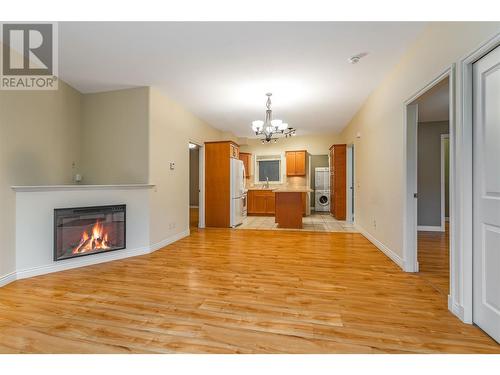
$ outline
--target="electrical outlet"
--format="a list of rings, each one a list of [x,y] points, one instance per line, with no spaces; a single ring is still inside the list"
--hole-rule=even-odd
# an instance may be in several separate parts
[[[170,170],[174,170],[175,168],[175,162],[171,162],[169,163],[170,169]]]
[[[376,219],[373,219],[373,227],[375,230],[377,226]]]

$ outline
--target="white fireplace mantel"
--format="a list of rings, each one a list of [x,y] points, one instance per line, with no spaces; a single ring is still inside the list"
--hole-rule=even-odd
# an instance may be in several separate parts
[[[55,191],[67,191],[90,190],[117,190],[140,189],[150,189],[156,186],[152,184],[128,184],[106,185],[83,185],[75,184],[71,185],[67,185],[37,185],[29,186],[31,185],[19,186],[11,186],[12,189],[17,192],[32,192]]]

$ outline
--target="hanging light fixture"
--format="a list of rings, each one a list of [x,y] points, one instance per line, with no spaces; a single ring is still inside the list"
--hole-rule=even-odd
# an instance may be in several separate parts
[[[263,135],[262,143],[268,143],[272,142],[276,143],[280,135],[286,138],[296,135],[296,129],[292,128],[286,123],[279,119],[272,119],[271,99],[272,93],[267,93],[266,109],[265,120],[256,120],[252,122],[252,129],[256,135]]]

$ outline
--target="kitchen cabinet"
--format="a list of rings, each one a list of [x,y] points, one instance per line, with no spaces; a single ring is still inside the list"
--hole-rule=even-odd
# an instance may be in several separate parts
[[[248,190],[248,205],[247,210],[249,215],[272,216],[275,214],[275,193],[270,190]]]
[[[219,141],[215,142],[205,142],[205,225],[208,227],[230,227],[230,205],[231,201],[230,190],[230,162],[232,157],[238,158],[239,154],[239,146],[233,142],[229,141]]]
[[[307,153],[304,149],[299,151],[286,151],[286,172],[287,176],[306,176],[306,155]]]
[[[253,167],[252,160],[252,155],[253,154],[249,153],[240,152],[239,155],[239,159],[243,162],[245,170],[245,178],[249,179],[253,174],[252,167]]]
[[[346,144],[337,144],[330,147],[330,188],[331,192],[330,201],[330,213],[338,220],[346,220]]]

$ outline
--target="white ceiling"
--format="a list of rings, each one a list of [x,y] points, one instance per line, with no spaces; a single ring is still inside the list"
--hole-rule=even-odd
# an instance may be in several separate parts
[[[426,92],[415,101],[418,105],[418,122],[449,121],[449,79],[446,78]]]
[[[298,128],[300,134],[340,131],[349,121],[370,93],[376,87],[423,28],[425,23],[395,22],[248,22],[174,23],[162,22],[152,23],[124,22],[86,23],[64,22],[59,24],[59,72],[62,79],[84,93],[147,85],[155,86],[198,116],[221,130],[230,131],[239,136],[252,136],[250,121],[264,118],[266,92],[273,92],[273,115]],[[357,65],[348,64],[347,58],[362,52],[369,52]]]

